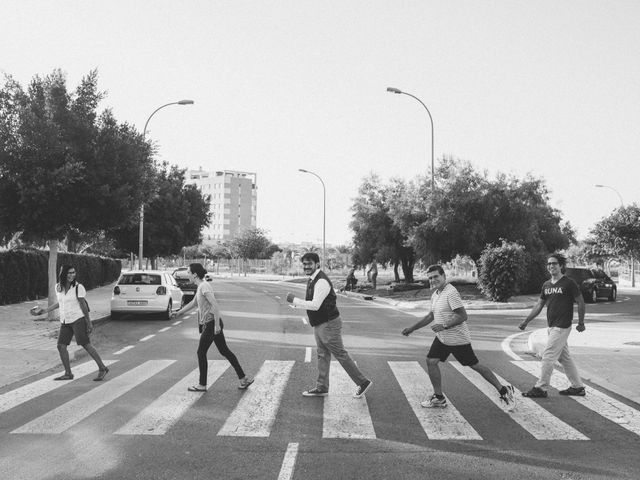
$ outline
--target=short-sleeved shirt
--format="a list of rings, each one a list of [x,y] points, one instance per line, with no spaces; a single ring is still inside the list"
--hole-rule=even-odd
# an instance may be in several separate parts
[[[579,288],[573,279],[563,276],[553,284],[550,279],[544,283],[542,289],[540,297],[545,303],[547,307],[547,321],[549,327],[570,328],[572,323],[575,299],[581,294]]]
[[[73,284],[65,294],[64,288],[58,284],[56,287],[56,291],[60,314],[60,322],[64,324],[70,324],[85,316],[80,306],[78,299],[86,297],[86,291],[83,285],[78,283],[77,286],[77,296],[76,293],[76,286]]]
[[[440,293],[436,290],[432,295],[431,300],[432,311],[434,315],[434,324],[450,325],[454,315],[454,310],[460,308],[464,308],[459,292],[451,284],[447,283]],[[471,343],[471,338],[469,329],[466,321],[460,324],[436,333],[439,340],[446,345],[462,345]]]
[[[214,320],[213,317],[207,315],[210,313],[215,314],[214,306],[210,302],[204,294],[209,292],[215,297],[213,289],[211,285],[207,282],[201,282],[198,286],[195,296],[198,308],[198,320],[200,324]]]

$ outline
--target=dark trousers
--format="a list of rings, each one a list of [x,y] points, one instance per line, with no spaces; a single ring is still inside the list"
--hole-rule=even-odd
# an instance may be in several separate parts
[[[234,369],[239,379],[245,378],[245,374],[237,358],[228,347],[224,336],[222,319],[220,320],[221,330],[219,334],[215,335],[215,322],[211,321],[204,325],[198,325],[201,335],[197,352],[199,369],[199,383],[202,385],[207,385],[208,366],[207,353],[212,343],[214,342],[220,354],[228,360]]]

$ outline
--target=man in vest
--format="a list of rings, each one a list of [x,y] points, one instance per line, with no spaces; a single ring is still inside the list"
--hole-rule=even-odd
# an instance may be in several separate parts
[[[339,312],[336,306],[336,295],[328,277],[320,268],[319,256],[315,253],[308,252],[302,256],[303,271],[309,276],[305,300],[296,298],[292,293],[288,293],[286,299],[295,308],[306,309],[310,323],[314,328],[314,334],[317,346],[318,377],[315,387],[303,392],[303,396],[312,397],[327,396],[329,388],[329,375],[331,358],[332,354],[357,386],[354,398],[361,398],[373,383],[363,375],[344,347],[341,334],[342,324]]]

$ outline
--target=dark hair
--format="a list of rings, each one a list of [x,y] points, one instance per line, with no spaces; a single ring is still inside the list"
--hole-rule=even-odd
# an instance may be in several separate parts
[[[549,254],[547,258],[554,258],[557,260],[563,274],[565,273],[566,268],[567,258],[562,254],[557,252],[553,252],[555,253]]]
[[[434,265],[429,266],[427,269],[427,273],[430,273],[436,271],[441,275],[445,275],[445,273],[442,267],[439,265],[434,264]]]
[[[189,268],[190,272],[198,276],[198,278],[203,279],[205,275],[207,272],[203,265],[199,263],[190,263]]]
[[[306,260],[310,260],[314,262],[315,263],[320,263],[320,260],[318,254],[313,252],[307,252],[302,256],[301,261],[302,263]]]
[[[65,287],[69,288],[77,283],[77,270],[74,265],[67,264],[63,264],[60,269],[58,279],[58,284]],[[72,269],[76,270],[76,276],[73,281],[69,285],[67,280],[68,278],[68,272]]]

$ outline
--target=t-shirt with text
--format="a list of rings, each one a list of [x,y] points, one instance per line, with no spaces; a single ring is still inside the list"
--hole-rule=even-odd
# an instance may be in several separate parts
[[[563,276],[553,284],[551,280],[548,280],[543,284],[540,298],[545,301],[547,308],[547,321],[549,327],[570,328],[572,323],[574,308],[574,303],[576,299],[581,293],[578,286],[575,281],[568,277]]]

